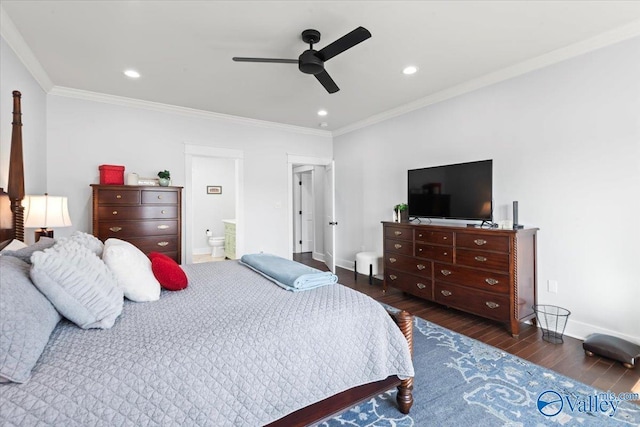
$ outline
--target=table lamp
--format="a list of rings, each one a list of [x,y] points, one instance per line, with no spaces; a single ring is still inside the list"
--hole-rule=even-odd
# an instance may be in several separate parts
[[[46,193],[42,196],[25,196],[23,201],[25,222],[23,226],[31,228],[38,228],[35,233],[35,240],[36,242],[43,236],[54,238],[53,227],[67,227],[72,225],[68,211],[68,202],[67,197],[62,197],[50,196]]]

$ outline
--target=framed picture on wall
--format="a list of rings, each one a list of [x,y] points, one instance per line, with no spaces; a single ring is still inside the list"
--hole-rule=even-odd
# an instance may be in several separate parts
[[[207,186],[207,194],[222,194],[222,186]]]

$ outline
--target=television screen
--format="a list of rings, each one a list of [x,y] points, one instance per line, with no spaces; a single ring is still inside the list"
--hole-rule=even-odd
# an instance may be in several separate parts
[[[408,217],[423,217],[474,220],[492,220],[492,160],[486,160],[473,162],[408,170]]]

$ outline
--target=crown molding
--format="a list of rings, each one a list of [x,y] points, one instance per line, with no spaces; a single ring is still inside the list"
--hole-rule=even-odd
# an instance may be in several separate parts
[[[425,107],[507,80],[563,61],[610,45],[636,37],[640,36],[640,19],[625,25],[577,43],[550,52],[489,74],[468,81],[388,111],[374,115],[362,120],[332,131],[333,137],[342,135]]]
[[[0,34],[41,87],[45,92],[49,92],[54,86],[52,81],[25,41],[19,31],[2,6],[0,4]]]
[[[249,118],[201,110],[178,106],[107,94],[94,92],[59,86],[54,86],[48,94],[52,95],[66,97],[135,108],[139,108],[148,110],[182,115],[192,117],[236,123],[242,125],[285,131],[295,133],[326,137],[332,137],[331,132],[298,126]]]

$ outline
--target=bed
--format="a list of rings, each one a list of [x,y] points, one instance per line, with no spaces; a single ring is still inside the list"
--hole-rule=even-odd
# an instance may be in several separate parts
[[[105,329],[82,329],[64,318],[57,321],[27,381],[0,384],[0,424],[5,425],[276,425],[286,426],[311,424],[346,409],[371,396],[396,387],[399,411],[408,413],[412,404],[413,368],[411,363],[412,317],[406,312],[388,313],[381,305],[361,293],[337,284],[300,292],[288,292],[235,260],[182,266],[190,283],[187,288],[177,292],[163,291],[158,301],[143,303],[125,301],[121,312],[112,327]],[[1,195],[2,241],[24,236],[19,202],[24,195],[21,154],[14,156],[14,147],[22,143],[21,137],[12,139],[11,169],[21,172],[11,175],[7,192]],[[14,136],[20,124],[20,96],[14,92]],[[28,267],[12,260],[18,276],[28,274]],[[2,256],[0,260],[6,264],[11,257]]]

